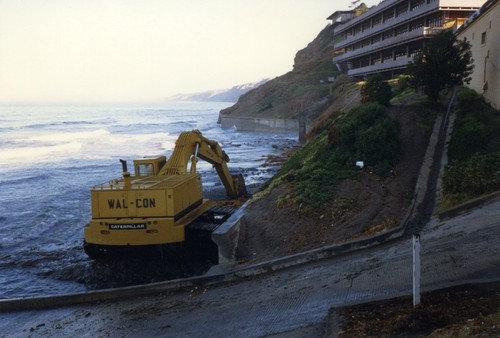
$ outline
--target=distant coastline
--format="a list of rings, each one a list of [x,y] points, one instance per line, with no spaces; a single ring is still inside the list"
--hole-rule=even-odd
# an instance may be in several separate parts
[[[214,90],[207,91],[195,93],[186,93],[176,94],[167,98],[167,100],[184,101],[214,102],[237,102],[240,96],[260,86],[268,81],[270,79],[264,79],[257,82],[252,83],[248,83],[240,85],[236,85],[228,89]]]

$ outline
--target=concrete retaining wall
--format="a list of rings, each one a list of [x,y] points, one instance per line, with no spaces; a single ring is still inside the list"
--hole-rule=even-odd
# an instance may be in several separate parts
[[[232,215],[219,227],[212,233],[212,240],[218,245],[219,260],[219,264],[225,264],[234,261],[236,248],[238,243],[240,229],[244,222],[245,221],[244,214],[246,208],[250,202],[250,199]]]
[[[298,119],[282,119],[264,118],[242,117],[238,117],[219,115],[219,122],[223,129],[234,128],[240,131],[268,132],[279,133],[298,133],[299,129],[299,123]]]

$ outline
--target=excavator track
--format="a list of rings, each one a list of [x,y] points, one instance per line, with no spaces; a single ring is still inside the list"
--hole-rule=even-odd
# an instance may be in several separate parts
[[[218,247],[212,240],[211,236],[214,231],[229,218],[236,209],[235,207],[221,206],[217,206],[208,210],[197,219],[186,227],[186,241],[182,244],[189,257],[185,257],[191,260],[196,261],[200,259],[208,260],[210,263],[214,265],[218,263]]]
[[[231,206],[216,206],[209,209],[186,227],[186,240],[180,243],[160,245],[132,246],[124,246],[118,247],[93,245],[88,243],[84,243],[85,252],[93,259],[98,260],[120,260],[132,258],[141,259],[157,259],[181,261],[185,264],[189,264],[201,260],[213,265],[218,264],[218,248],[211,238],[211,234],[235,212],[238,208]]]
[[[209,209],[188,226],[186,228],[186,240],[181,243],[173,244],[126,247],[115,248],[109,247],[86,245],[84,247],[88,255],[94,259],[93,269],[86,277],[89,287],[99,289],[133,285],[165,280],[198,276],[206,272],[214,265],[218,264],[218,248],[211,238],[212,233],[232,215],[239,208],[231,206],[216,206]]]

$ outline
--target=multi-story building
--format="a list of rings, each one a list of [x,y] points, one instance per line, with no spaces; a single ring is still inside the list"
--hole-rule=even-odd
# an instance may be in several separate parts
[[[414,55],[421,51],[426,40],[439,31],[446,28],[459,28],[485,1],[483,0],[386,0],[371,8],[366,12],[334,28],[334,35],[340,42],[335,43],[335,51],[337,55],[332,60],[340,71],[352,77],[358,77],[365,78],[371,74],[380,73],[387,76],[391,76],[402,72],[413,59]]]
[[[457,38],[461,40],[466,39],[471,45],[471,51],[475,66],[469,87],[473,89],[484,96],[485,100],[489,102],[495,109],[500,109],[500,9],[500,0],[489,0],[457,31]]]

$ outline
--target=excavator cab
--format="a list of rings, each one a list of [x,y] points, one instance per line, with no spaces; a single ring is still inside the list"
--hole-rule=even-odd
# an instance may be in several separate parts
[[[166,163],[166,156],[158,156],[160,157],[138,159],[133,161],[134,165],[134,171],[136,177],[151,176],[156,176]]]

